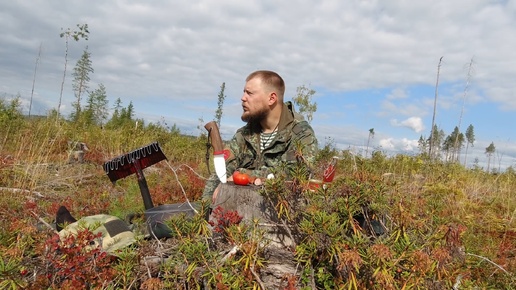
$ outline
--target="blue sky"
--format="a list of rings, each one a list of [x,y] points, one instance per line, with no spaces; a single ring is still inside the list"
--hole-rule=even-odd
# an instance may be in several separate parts
[[[475,127],[476,143],[469,149],[470,165],[476,157],[482,167],[486,165],[485,148],[493,141],[497,149],[497,167],[516,165],[516,133],[514,129],[516,105],[516,1],[455,0],[418,1],[338,0],[262,1],[211,0],[197,1],[93,1],[21,0],[0,2],[0,97],[9,98],[20,93],[27,111],[38,50],[42,46],[33,96],[33,113],[44,114],[57,107],[64,66],[64,40],[59,37],[62,28],[75,28],[76,24],[88,24],[90,32],[89,41],[70,42],[68,70],[61,110],[65,114],[69,114],[73,98],[71,71],[87,45],[95,72],[91,76],[90,90],[102,83],[106,87],[110,106],[120,97],[124,106],[133,101],[137,117],[150,122],[162,121],[179,126],[183,132],[198,135],[200,120],[209,121],[214,117],[221,83],[226,82],[226,98],[221,129],[224,138],[229,139],[240,125],[240,99],[245,77],[256,69],[276,70],[286,80],[288,100],[293,97],[298,86],[305,85],[317,91],[313,100],[319,105],[312,124],[322,146],[329,137],[340,148],[363,152],[371,127],[376,131],[370,146],[391,154],[417,154],[417,141],[421,135],[428,137],[431,125],[438,63],[441,57],[436,123],[447,135],[458,125],[464,99],[465,103],[461,126],[463,133],[470,123]],[[469,62],[473,59],[472,71],[468,79]]]

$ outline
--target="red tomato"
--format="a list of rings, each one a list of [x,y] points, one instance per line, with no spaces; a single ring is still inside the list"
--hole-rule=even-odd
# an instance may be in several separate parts
[[[250,179],[249,175],[245,174],[246,173],[241,173],[237,171],[235,171],[235,173],[233,175],[233,182],[238,185],[248,185],[250,181]]]

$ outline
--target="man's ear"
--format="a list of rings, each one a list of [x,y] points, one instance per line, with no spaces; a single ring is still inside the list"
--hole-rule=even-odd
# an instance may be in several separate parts
[[[269,106],[270,106],[278,102],[278,97],[276,93],[275,92],[271,92],[269,95],[269,104],[268,102]]]

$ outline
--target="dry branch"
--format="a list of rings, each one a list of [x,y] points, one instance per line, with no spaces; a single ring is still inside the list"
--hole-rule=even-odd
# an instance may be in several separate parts
[[[40,198],[44,198],[46,197],[39,192],[30,190],[15,188],[0,187],[0,191],[8,191],[14,193],[31,193],[35,195]]]
[[[483,260],[488,262],[504,272],[506,274],[510,276],[511,276],[511,274],[501,266],[495,263],[489,259],[485,257],[478,255],[470,253],[465,253],[468,255],[479,258]]]

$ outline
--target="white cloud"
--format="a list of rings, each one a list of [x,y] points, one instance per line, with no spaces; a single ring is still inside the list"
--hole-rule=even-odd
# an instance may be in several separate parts
[[[35,62],[40,44],[43,48],[36,78],[34,96],[39,114],[57,106],[63,71],[65,42],[58,36],[62,28],[74,28],[77,23],[89,23],[90,39],[69,42],[68,71],[62,103],[67,109],[74,100],[71,84],[71,70],[87,44],[95,72],[91,77],[90,89],[102,82],[106,87],[111,106],[119,96],[125,105],[133,100],[136,109],[149,118],[162,116],[182,125],[197,124],[199,118],[209,119],[215,111],[220,84],[226,82],[226,112],[223,119],[227,132],[241,125],[238,103],[246,75],[256,69],[275,69],[286,79],[288,97],[294,95],[296,86],[308,84],[317,90],[318,113],[326,124],[322,125],[314,118],[316,133],[337,139],[342,144],[365,146],[368,128],[375,128],[383,147],[403,150],[415,147],[411,140],[424,131],[432,113],[438,61],[443,56],[439,77],[438,114],[439,126],[452,129],[456,122],[445,124],[443,109],[450,116],[460,109],[470,59],[474,57],[475,65],[468,92],[466,114],[475,111],[472,106],[490,105],[503,113],[516,110],[516,59],[513,54],[516,43],[516,1],[455,0],[413,1],[328,1],[302,0],[293,4],[287,1],[161,1],[136,2],[128,0],[106,1],[92,5],[90,1],[0,1],[0,94],[19,94],[26,99],[30,98]],[[484,115],[466,116],[481,121],[485,127],[505,128],[508,137],[516,140],[511,124],[516,121],[512,119],[495,125]],[[342,97],[364,89],[370,92],[383,91],[385,95]],[[388,120],[394,118],[403,119],[391,121],[394,126],[411,128],[399,136],[399,129],[388,127]],[[497,137],[477,135],[478,141]],[[423,86],[426,92],[415,91]]]
[[[392,150],[394,151],[396,147],[395,146],[393,138],[389,138],[385,139],[381,139],[379,142],[379,146],[380,145],[382,149],[388,150]]]
[[[418,148],[418,140],[412,140],[405,138],[400,139],[388,138],[384,138],[386,139],[382,139],[379,141],[379,145],[383,151],[384,150],[385,150],[392,153],[401,152],[406,152],[417,153],[419,149]]]
[[[378,114],[381,116],[397,116],[401,115],[406,116],[412,116],[414,115],[423,116],[427,115],[428,110],[429,111],[430,107],[426,107],[422,104],[420,100],[411,100],[411,102],[406,101],[402,102],[395,100],[384,100],[381,104],[382,111]]]
[[[404,89],[400,88],[396,88],[390,92],[387,96],[387,100],[405,99],[408,97],[407,93]]]
[[[403,147],[402,148],[407,151],[417,151],[418,149],[418,140],[412,140],[405,138],[404,137],[401,141]]]
[[[420,117],[411,117],[409,118],[404,120],[400,122],[399,122],[395,119],[391,120],[391,124],[394,126],[400,127],[400,126],[409,128],[416,132],[417,133],[424,131],[425,127]]]

